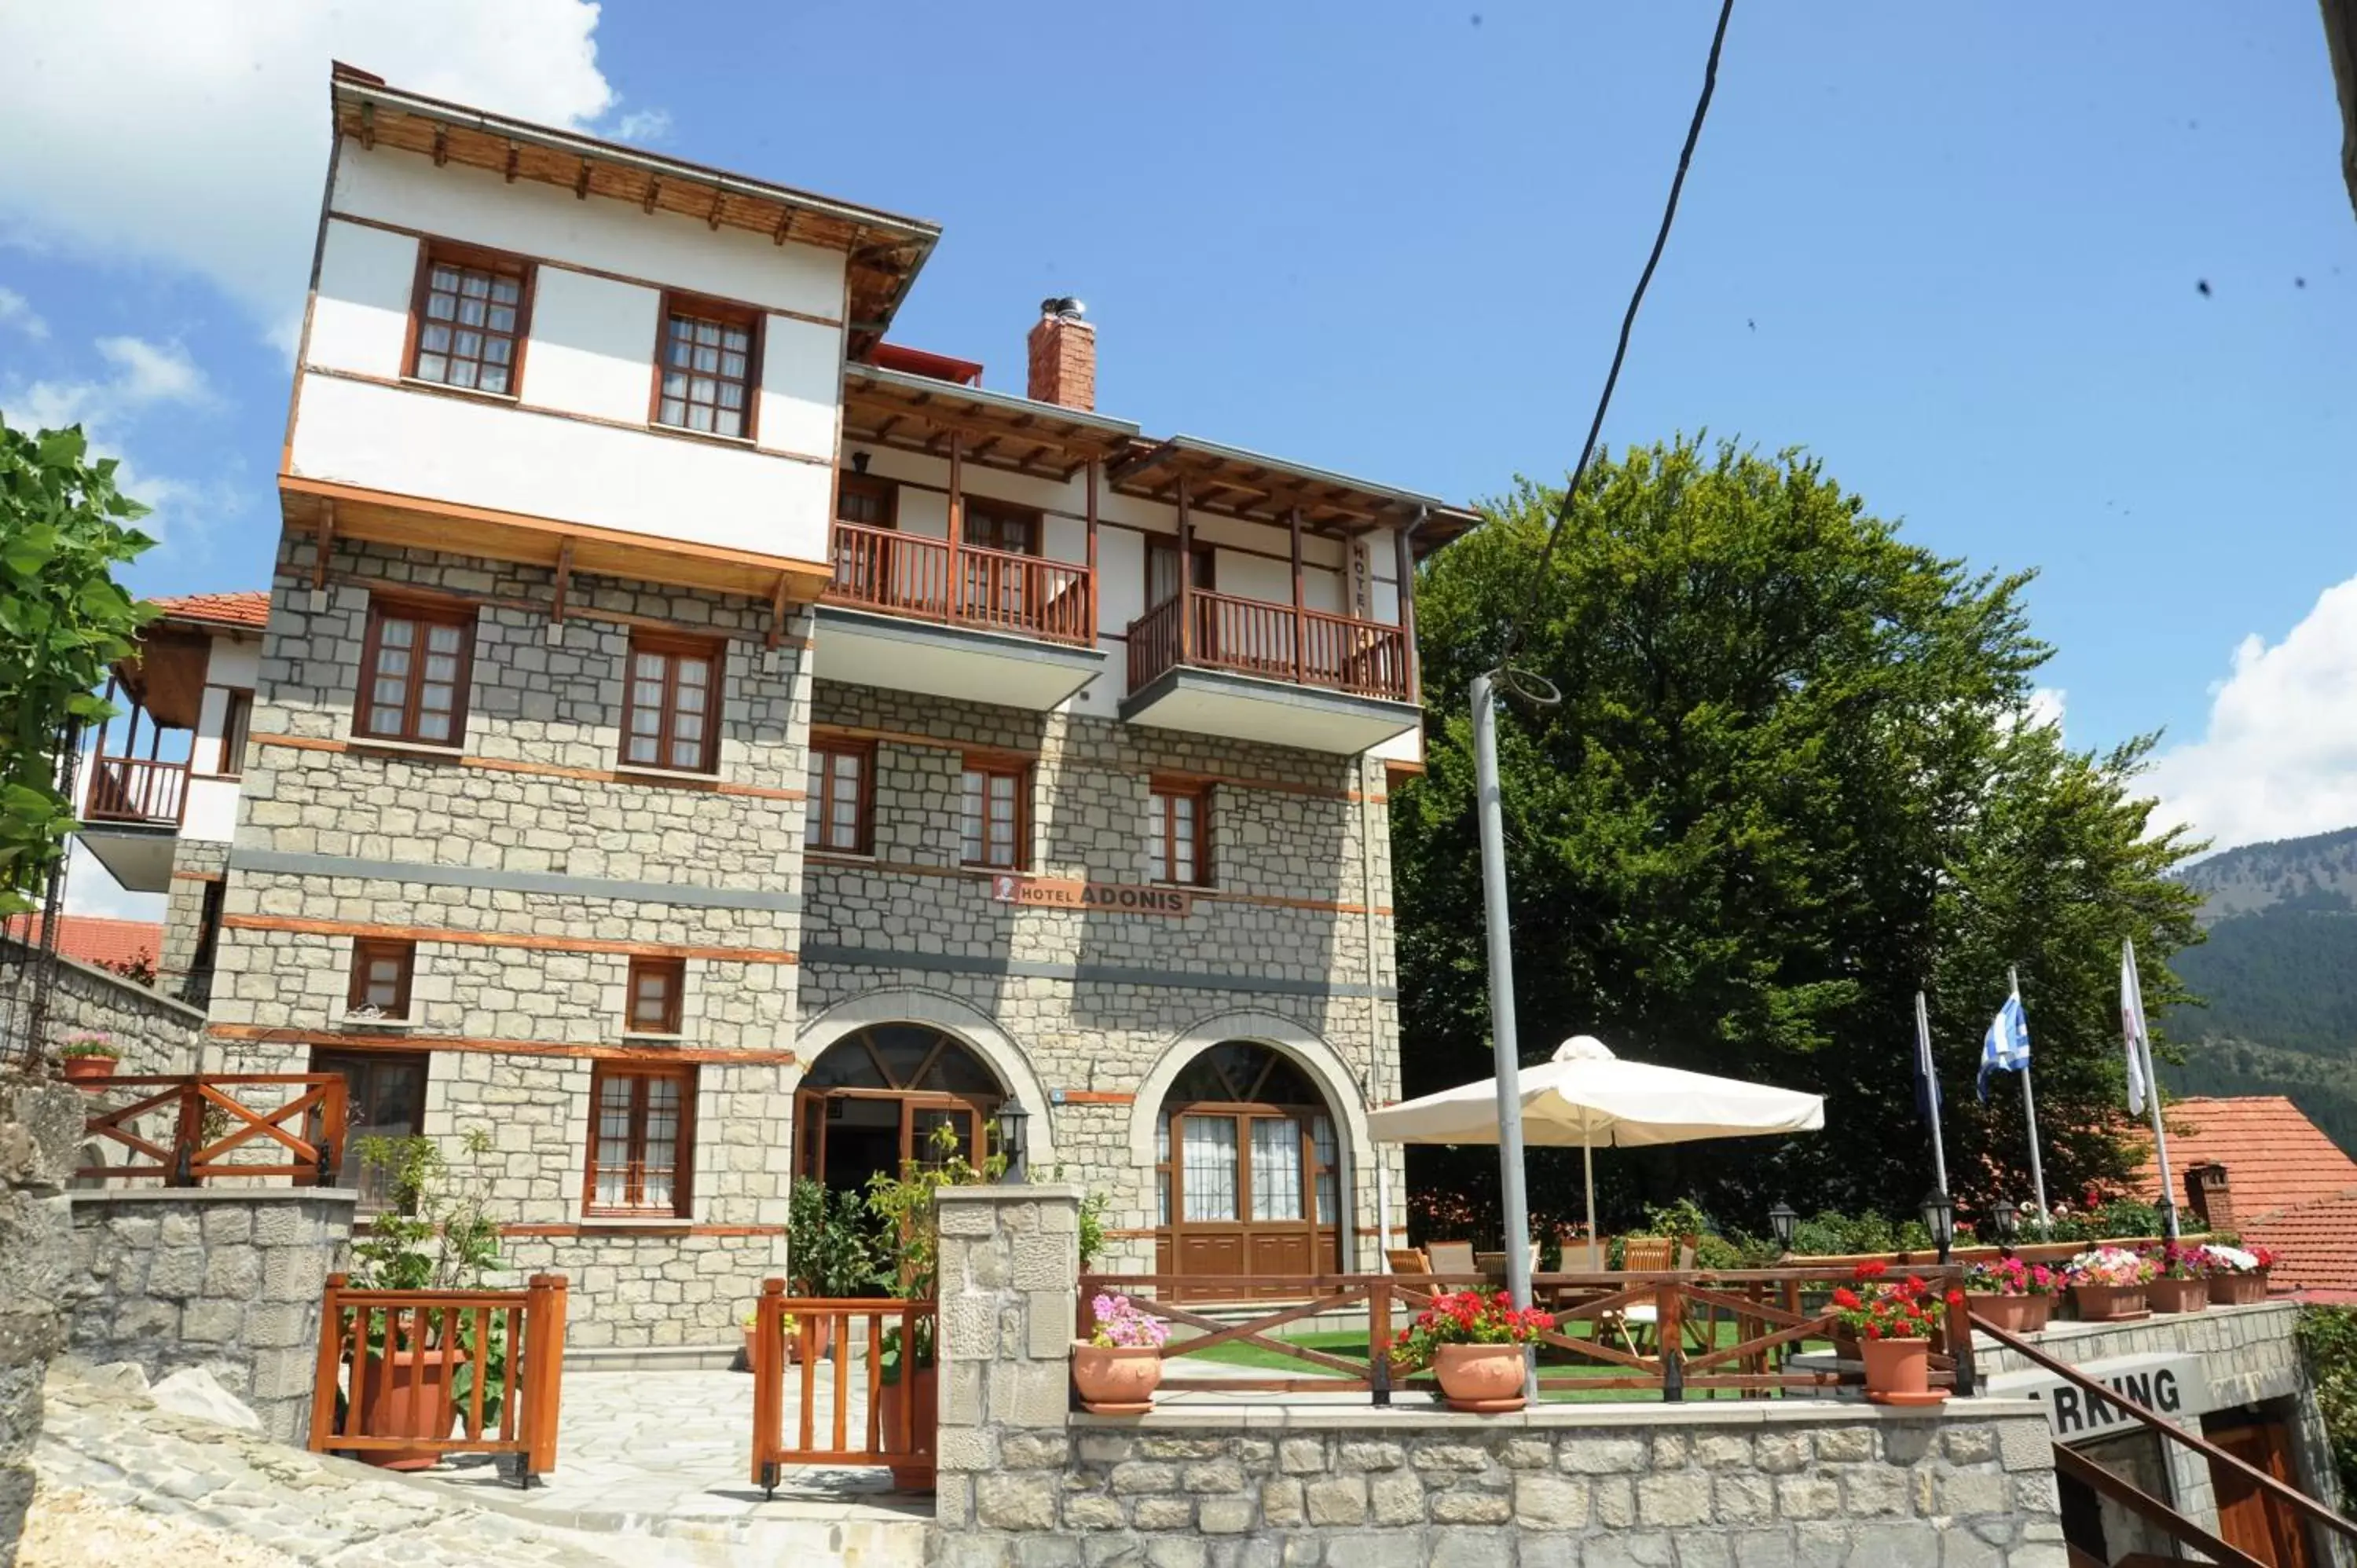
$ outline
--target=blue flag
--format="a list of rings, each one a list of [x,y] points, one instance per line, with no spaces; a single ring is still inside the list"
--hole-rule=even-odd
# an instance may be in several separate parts
[[[1993,1071],[2019,1071],[2029,1067],[2030,1046],[2024,1010],[2018,992],[2010,994],[1992,1022],[1985,1036],[1977,1082],[1978,1096],[1985,1104],[1988,1097],[1988,1078]]]

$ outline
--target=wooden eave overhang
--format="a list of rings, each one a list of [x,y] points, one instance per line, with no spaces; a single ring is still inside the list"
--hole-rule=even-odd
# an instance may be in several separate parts
[[[335,130],[369,148],[389,146],[501,174],[511,183],[521,178],[562,187],[584,200],[594,196],[698,219],[715,230],[726,227],[846,253],[849,288],[848,354],[862,355],[882,337],[941,234],[938,225],[601,140],[394,89],[369,73],[339,63],[332,71],[331,95]]]
[[[867,365],[853,364],[845,368],[843,441],[846,446],[877,446],[947,457],[953,438],[963,437],[963,461],[1060,482],[1068,480],[1091,460],[1110,460],[1129,451],[1140,438],[1138,425],[1079,410]]]
[[[1108,469],[1109,483],[1119,493],[1174,505],[1183,478],[1189,508],[1283,528],[1297,508],[1305,531],[1345,537],[1398,526],[1417,524],[1416,547],[1420,554],[1478,522],[1477,514],[1436,499],[1183,435],[1138,446]]]

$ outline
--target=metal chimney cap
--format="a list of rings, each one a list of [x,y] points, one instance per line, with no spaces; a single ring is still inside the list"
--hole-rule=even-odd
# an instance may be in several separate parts
[[[1083,319],[1086,307],[1082,300],[1074,296],[1052,296],[1042,300],[1040,306],[1041,316],[1073,320]]]

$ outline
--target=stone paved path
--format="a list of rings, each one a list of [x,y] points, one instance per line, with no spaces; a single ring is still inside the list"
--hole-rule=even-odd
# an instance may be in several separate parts
[[[589,1535],[489,1509],[459,1496],[414,1486],[361,1465],[291,1449],[254,1434],[162,1412],[142,1395],[90,1380],[69,1365],[53,1370],[47,1385],[44,1429],[36,1459],[45,1516],[38,1529],[76,1528],[72,1519],[48,1516],[44,1501],[65,1514],[125,1509],[216,1530],[285,1554],[296,1563],[346,1568],[508,1568],[511,1565],[592,1568],[707,1559],[662,1553],[644,1540]],[[84,1561],[181,1563],[179,1554]]]

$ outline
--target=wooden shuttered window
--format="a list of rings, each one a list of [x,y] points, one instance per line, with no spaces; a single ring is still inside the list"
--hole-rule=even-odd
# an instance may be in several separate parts
[[[585,1189],[585,1212],[590,1216],[681,1217],[689,1214],[696,1070],[693,1066],[654,1065],[600,1061],[593,1069],[591,1111]]]

